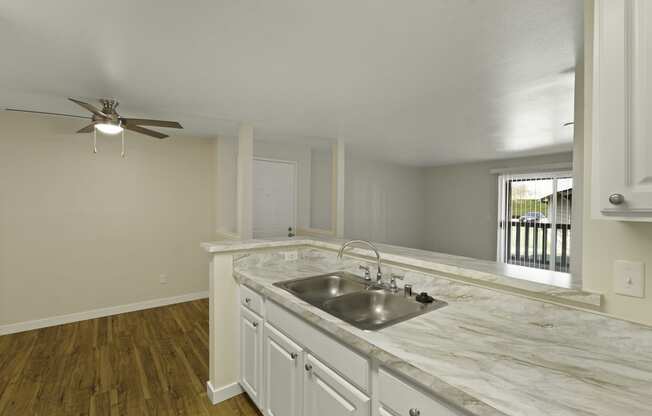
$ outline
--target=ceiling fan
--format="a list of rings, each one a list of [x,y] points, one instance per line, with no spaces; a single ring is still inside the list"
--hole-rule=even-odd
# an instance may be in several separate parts
[[[71,98],[68,99],[92,113],[91,116],[82,116],[67,114],[8,108],[4,109],[8,111],[23,112],[50,115],[71,117],[89,119],[91,123],[77,131],[77,133],[94,133],[93,138],[93,151],[97,154],[96,137],[96,131],[98,130],[102,133],[112,135],[122,133],[122,157],[126,156],[125,147],[124,131],[125,129],[160,139],[168,138],[170,136],[141,126],[154,126],[158,127],[182,129],[183,128],[178,122],[159,120],[121,117],[116,110],[119,104],[115,99],[98,99],[102,106],[101,110],[91,104]]]

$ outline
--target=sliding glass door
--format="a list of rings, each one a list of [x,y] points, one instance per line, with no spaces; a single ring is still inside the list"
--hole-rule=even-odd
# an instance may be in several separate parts
[[[565,272],[569,272],[571,259],[570,247],[573,179],[570,172],[553,172],[536,174],[500,175],[499,180],[498,251],[498,261],[529,267]]]

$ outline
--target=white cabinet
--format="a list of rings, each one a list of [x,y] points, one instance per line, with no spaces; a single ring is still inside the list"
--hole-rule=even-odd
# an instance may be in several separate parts
[[[265,324],[264,356],[265,378],[264,385],[265,396],[264,415],[269,416],[301,416],[303,385],[303,349],[289,338],[269,324]]]
[[[253,290],[246,288],[242,291],[240,311],[240,384],[266,416],[451,416],[462,414],[444,404],[437,398],[422,391],[417,387],[381,368],[371,366],[368,358],[350,349],[274,302],[265,299]],[[250,306],[262,314],[254,312]]]
[[[413,386],[398,378],[381,368],[378,377],[378,395],[380,404],[378,414],[381,416],[454,416],[458,414],[430,396],[423,393]]]
[[[593,217],[626,220],[652,221],[652,47],[652,0],[595,0],[593,83],[592,199],[592,213]]]
[[[370,412],[370,399],[356,388],[310,354],[306,354],[304,369],[304,415],[317,416],[368,416]]]
[[[240,369],[241,377],[240,384],[248,394],[254,403],[261,407],[262,392],[262,386],[263,356],[262,352],[263,342],[263,319],[246,308],[241,307],[240,320]]]

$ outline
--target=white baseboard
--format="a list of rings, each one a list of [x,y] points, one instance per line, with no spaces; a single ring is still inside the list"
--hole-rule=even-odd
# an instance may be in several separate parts
[[[0,335],[4,335],[68,323],[104,317],[119,314],[190,301],[208,297],[208,291],[185,294],[172,297],[155,299],[134,303],[97,309],[81,312],[47,318],[4,325],[0,326]]]
[[[235,382],[219,388],[218,389],[214,389],[210,381],[207,381],[207,394],[209,399],[211,403],[215,405],[229,399],[242,393],[243,390],[239,383]]]

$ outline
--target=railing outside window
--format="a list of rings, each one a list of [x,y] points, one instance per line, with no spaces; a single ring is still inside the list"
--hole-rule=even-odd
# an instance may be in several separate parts
[[[498,232],[498,261],[536,268],[553,270],[563,272],[569,272],[571,261],[571,246],[572,178],[568,172],[519,175],[503,175],[499,178],[500,194]]]

